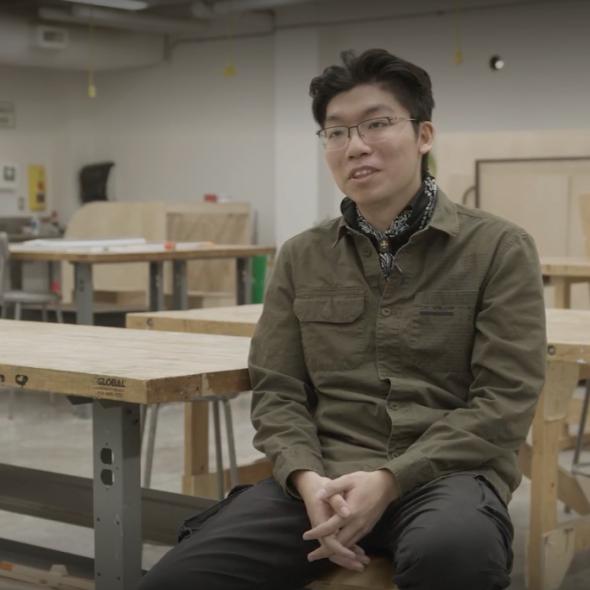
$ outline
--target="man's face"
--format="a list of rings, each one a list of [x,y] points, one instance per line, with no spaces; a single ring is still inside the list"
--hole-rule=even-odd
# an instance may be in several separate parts
[[[377,143],[366,143],[358,134],[356,129],[350,130],[350,141],[340,150],[326,150],[325,155],[327,163],[339,188],[361,207],[385,206],[396,203],[405,204],[419,189],[421,182],[421,156],[431,150],[433,130],[430,122],[421,123],[417,136],[412,121],[401,120],[387,129]],[[376,84],[364,84],[337,95],[328,103],[324,128],[339,125],[351,126],[375,117],[409,118],[410,114],[389,91]]]

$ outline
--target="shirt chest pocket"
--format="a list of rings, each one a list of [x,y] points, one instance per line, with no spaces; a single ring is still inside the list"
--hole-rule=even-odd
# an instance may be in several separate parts
[[[409,343],[413,364],[421,370],[427,371],[464,373],[470,371],[470,363],[475,331],[474,327],[477,291],[434,291],[417,293],[413,303],[409,335]]]
[[[331,292],[307,294],[296,297],[294,304],[294,312],[300,323],[302,342],[306,364],[310,371],[325,370],[338,370],[358,366],[361,362],[368,343],[364,341],[363,318],[365,303],[364,294],[360,292],[345,293]]]

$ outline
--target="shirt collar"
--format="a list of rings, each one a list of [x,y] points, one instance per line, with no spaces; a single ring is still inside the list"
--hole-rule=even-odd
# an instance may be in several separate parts
[[[432,217],[428,226],[453,236],[457,235],[459,231],[459,222],[457,212],[457,205],[448,198],[443,191],[438,188],[436,203]],[[341,209],[342,215],[336,228],[336,235],[331,247],[336,246],[344,234],[350,231],[359,231],[356,222],[356,215],[355,204],[349,197],[345,197],[341,203]],[[422,193],[422,188],[412,199],[408,205],[409,208]]]

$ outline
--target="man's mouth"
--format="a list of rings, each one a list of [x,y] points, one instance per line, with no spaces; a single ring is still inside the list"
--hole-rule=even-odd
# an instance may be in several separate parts
[[[363,166],[365,167],[360,167],[352,170],[349,176],[349,179],[360,180],[368,177],[379,171],[376,169],[371,167]]]

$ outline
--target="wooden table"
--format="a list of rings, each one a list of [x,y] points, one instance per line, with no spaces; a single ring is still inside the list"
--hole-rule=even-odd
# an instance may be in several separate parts
[[[145,331],[60,324],[0,320],[0,394],[10,389],[40,391],[87,397],[93,400],[93,448],[94,480],[0,464],[0,509],[95,527],[95,577],[97,590],[130,590],[136,587],[141,574],[142,519],[148,529],[147,538],[161,542],[174,543],[174,531],[181,519],[210,505],[211,501],[140,488],[140,405],[194,400],[203,395],[221,395],[245,391],[250,388],[247,368],[248,338],[212,335],[159,332],[146,337]],[[187,432],[186,437],[198,437],[199,432]],[[190,441],[193,448],[199,441]]]
[[[262,304],[173,311],[128,313],[126,323],[128,328],[241,336],[252,336],[253,332],[262,312]],[[183,493],[201,496],[216,497],[215,477],[209,472],[208,447],[208,410],[204,403],[194,403],[185,405],[185,432],[192,433],[185,441],[185,470],[182,480]],[[253,464],[238,466],[239,483],[248,483],[257,481],[270,474],[270,464],[266,461],[260,461]],[[146,457],[146,471],[148,474],[152,464],[154,437],[150,436]],[[225,472],[225,482],[230,478]],[[198,437],[198,443],[193,443]]]
[[[171,331],[214,334],[251,337],[262,312],[262,304],[245,305],[171,311],[127,313],[126,317],[126,327],[136,329],[147,329]]]
[[[571,285],[575,283],[585,282],[590,283],[590,258],[560,257],[543,257],[541,260],[541,267],[544,280],[547,285],[554,287],[554,308],[570,308],[571,304]]]
[[[576,551],[590,547],[590,490],[583,478],[574,476],[559,465],[560,436],[563,421],[567,415],[569,403],[580,378],[587,376],[590,359],[590,312],[573,310],[547,310],[548,332],[547,376],[536,411],[532,429],[532,444],[524,444],[519,455],[522,470],[531,480],[530,527],[528,549],[528,590],[557,590],[561,583]],[[557,502],[558,498],[564,502],[581,516],[565,524],[557,524]]]
[[[556,590],[564,576],[575,551],[590,546],[590,499],[579,480],[558,465],[561,425],[567,413],[572,394],[580,378],[587,375],[590,362],[590,312],[569,310],[548,310],[548,361],[547,378],[537,409],[532,430],[533,445],[525,444],[520,453],[521,468],[526,475],[532,479],[531,508],[528,560],[529,590]],[[260,315],[261,305],[168,312],[127,314],[127,326],[157,330],[229,332],[251,334]],[[557,498],[564,501],[583,517],[564,525],[557,525]],[[198,488],[198,478],[202,473],[202,463],[186,466],[185,483],[188,488],[192,485]],[[193,408],[193,420],[198,411]]]
[[[569,257],[545,257],[540,260],[545,284],[554,288],[554,299],[553,308],[562,309],[569,309],[571,305],[571,288],[573,284],[586,282],[590,284],[590,259]],[[569,427],[578,425],[580,421],[581,404],[579,400],[571,400],[568,415],[563,425],[560,445],[562,449],[574,448],[576,441],[575,437],[569,435]],[[584,437],[585,443],[590,443],[590,422]]]
[[[237,304],[247,303],[248,297],[250,274],[248,270],[248,262],[252,257],[262,255],[274,255],[275,247],[250,245],[203,245],[188,243],[176,243],[174,249],[167,250],[162,243],[113,249],[105,252],[90,251],[86,248],[65,249],[56,247],[33,248],[26,245],[10,245],[11,261],[23,263],[39,261],[52,263],[66,261],[74,264],[75,300],[77,311],[77,324],[93,324],[93,287],[92,268],[96,264],[140,262],[149,263],[150,269],[149,289],[150,297],[150,310],[160,310],[164,308],[163,275],[163,263],[169,261],[173,264],[173,309],[184,309],[188,308],[187,265],[188,260],[199,260],[236,258],[237,280]],[[19,288],[19,272],[14,274],[15,282],[14,288]]]

